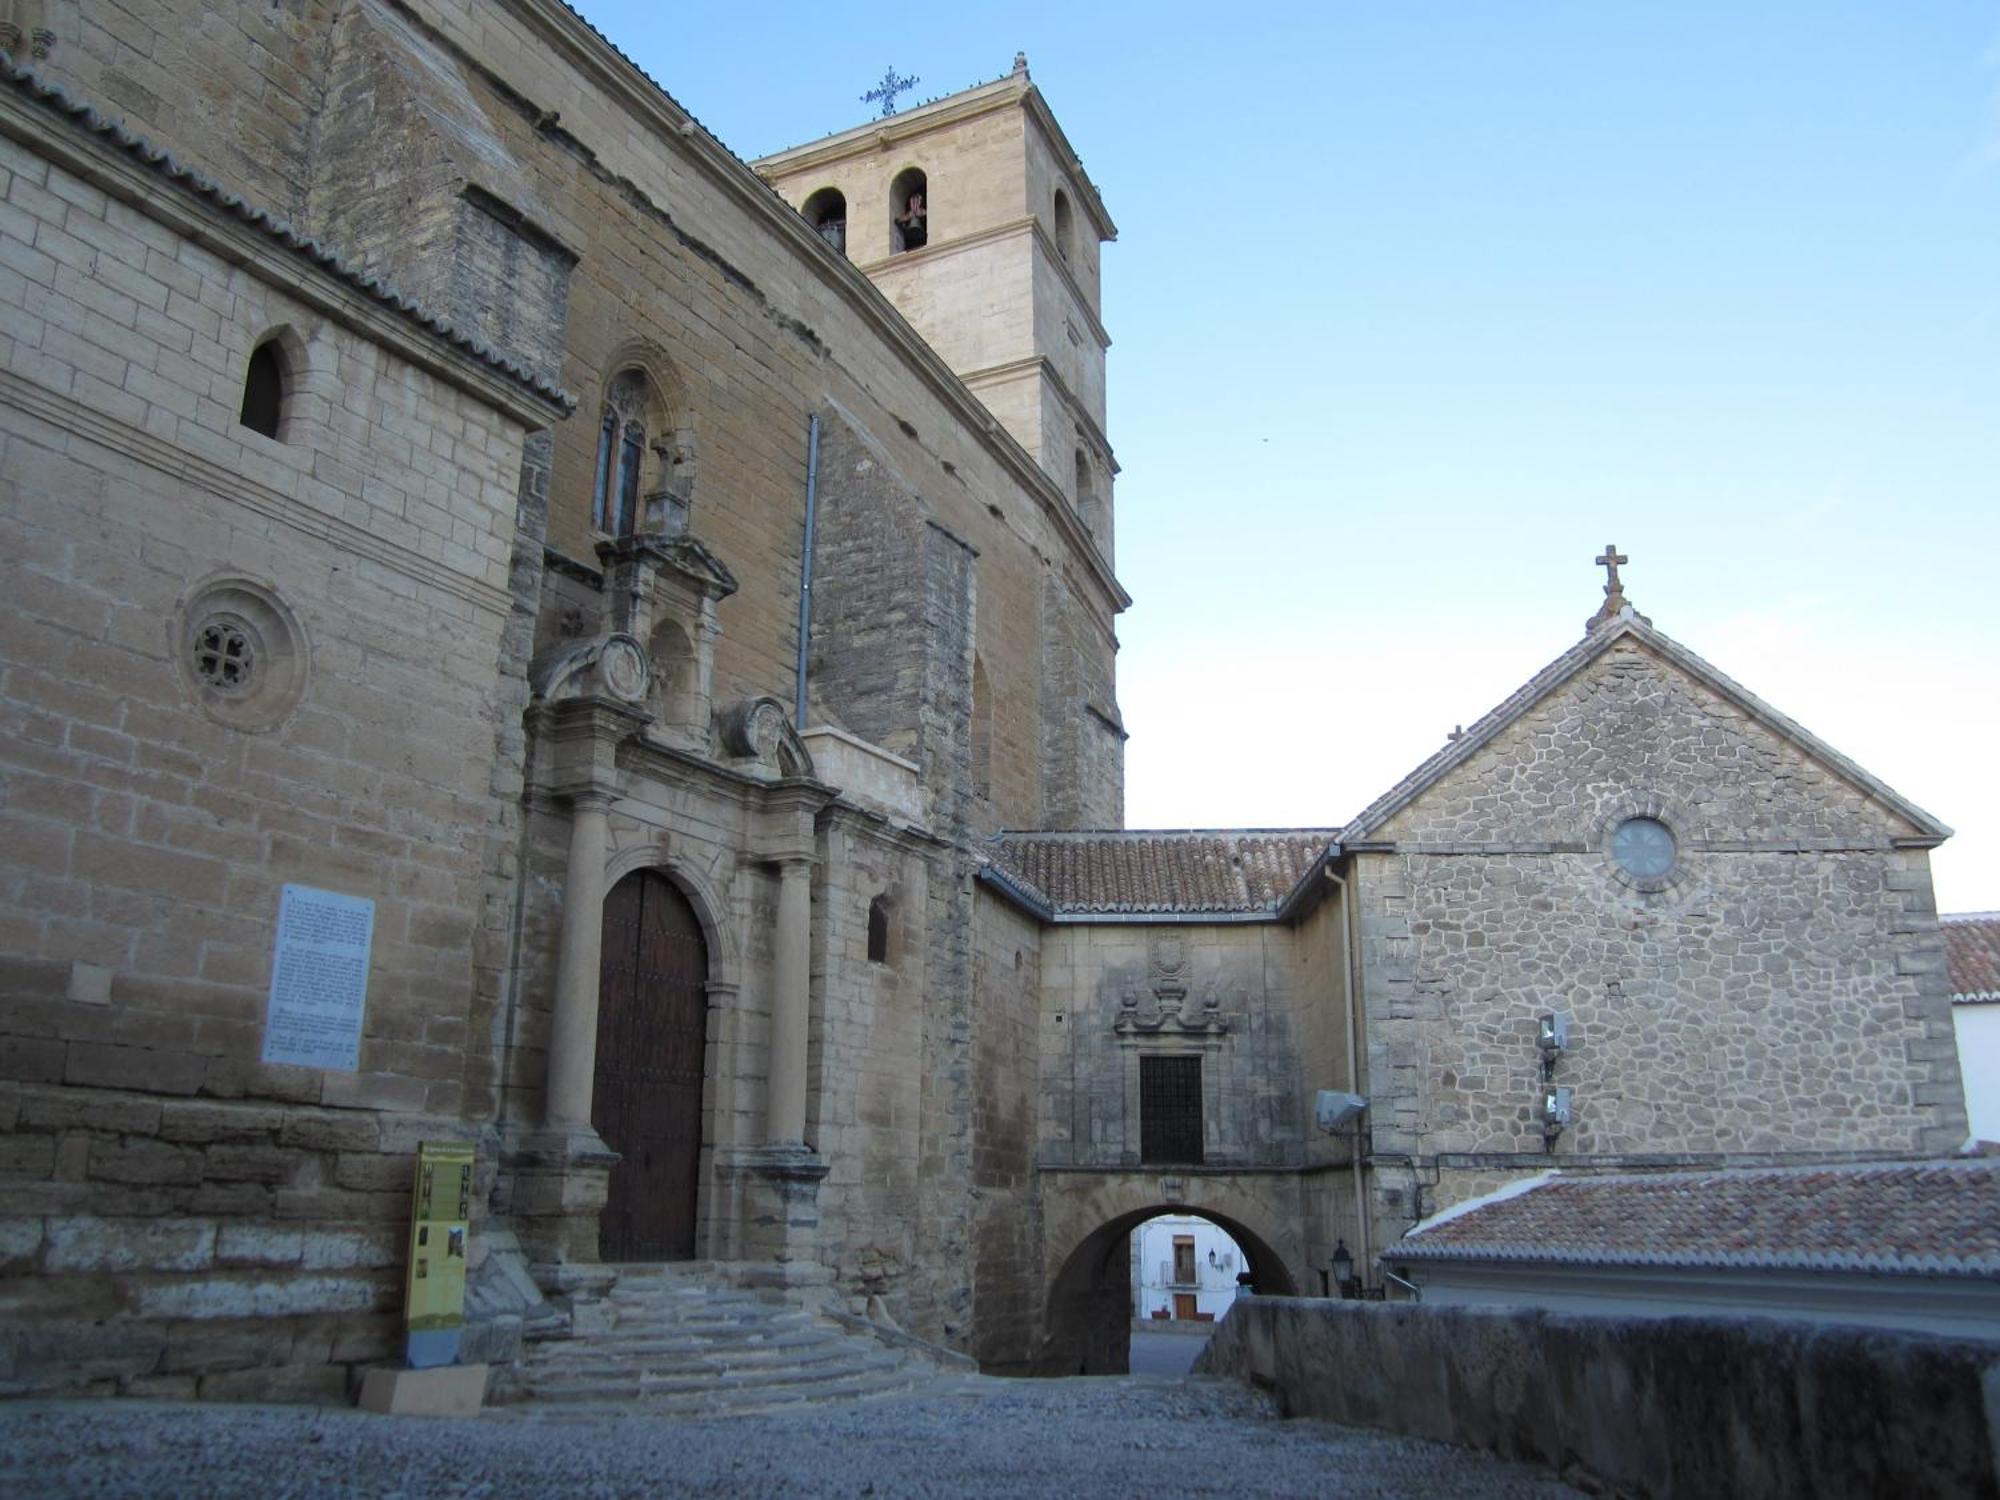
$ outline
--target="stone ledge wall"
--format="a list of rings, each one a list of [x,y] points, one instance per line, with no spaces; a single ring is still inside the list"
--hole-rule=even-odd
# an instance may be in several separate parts
[[[166,1398],[346,1400],[353,1370],[396,1354],[413,1164],[420,1140],[476,1138],[479,1127],[448,1119],[205,1099],[167,1099],[122,1091],[0,1085],[0,1389],[0,1394],[127,1394]],[[486,1199],[494,1153],[483,1149],[475,1203]]]
[[[1998,1493],[1988,1392],[2000,1385],[2000,1345],[1765,1320],[1591,1318],[1522,1310],[1484,1310],[1255,1298],[1239,1300],[1196,1365],[1196,1372],[1232,1376],[1276,1391],[1286,1413],[1451,1442],[1551,1466],[1587,1487],[1662,1500],[1748,1494],[1772,1500],[1856,1500],[1887,1495],[1992,1496]]]

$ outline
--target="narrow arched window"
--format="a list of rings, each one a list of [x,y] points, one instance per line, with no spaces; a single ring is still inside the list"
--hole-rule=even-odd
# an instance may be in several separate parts
[[[601,531],[610,529],[608,499],[611,467],[618,439],[619,422],[616,412],[607,405],[601,424],[596,459],[592,524],[594,528]]]
[[[275,441],[279,437],[287,385],[286,361],[278,339],[272,338],[262,342],[251,354],[247,364],[239,423]]]
[[[647,448],[646,419],[649,393],[645,377],[636,370],[627,370],[616,376],[609,386],[599,432],[593,496],[593,526],[619,536],[632,535],[639,521],[642,476]]]
[[[887,963],[889,947],[889,926],[887,902],[884,898],[878,896],[871,901],[868,914],[867,943],[867,956],[870,963]]]
[[[814,230],[835,250],[844,254],[846,249],[847,207],[844,196],[838,189],[828,187],[817,191],[807,199],[801,211]]]
[[[1054,192],[1053,209],[1054,238],[1059,258],[1066,264],[1071,262],[1074,230],[1072,211],[1068,199],[1060,188]]]
[[[909,168],[898,174],[891,186],[891,252],[904,252],[922,248],[928,241],[927,175],[918,168]]]

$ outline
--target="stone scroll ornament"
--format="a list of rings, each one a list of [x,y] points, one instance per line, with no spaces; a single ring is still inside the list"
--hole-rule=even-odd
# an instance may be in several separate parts
[[[652,676],[644,646],[632,635],[618,632],[567,642],[535,661],[530,673],[536,700],[547,702],[590,697],[601,694],[631,705],[643,705]]]
[[[1189,1015],[1184,1008],[1190,991],[1187,979],[1188,962],[1184,938],[1176,933],[1154,935],[1149,945],[1149,977],[1154,1003],[1151,1015],[1141,1012],[1139,991],[1127,989],[1123,994],[1113,1030],[1120,1035],[1142,1036],[1146,1035],[1219,1036],[1230,1030],[1230,1019],[1220,1011],[1220,994],[1211,990],[1202,999],[1197,1013]]]
[[[812,777],[815,773],[811,755],[798,735],[783,704],[774,697],[762,696],[741,701],[721,717],[720,726],[723,747],[734,758],[786,777]]]

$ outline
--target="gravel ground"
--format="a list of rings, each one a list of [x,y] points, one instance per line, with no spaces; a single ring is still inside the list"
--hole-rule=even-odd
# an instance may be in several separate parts
[[[0,1493],[11,1496],[408,1497],[562,1496],[566,1500],[621,1496],[1097,1496],[1141,1494],[1314,1497],[1318,1500],[1456,1500],[1456,1496],[1556,1500],[1580,1494],[1540,1471],[1450,1447],[1306,1421],[1278,1422],[1262,1399],[1240,1385],[1212,1380],[1126,1377],[1052,1381],[957,1380],[931,1394],[782,1415],[694,1421],[511,1408],[472,1421],[382,1417],[324,1408],[123,1402],[18,1403],[0,1407]]]
[[[1165,1333],[1135,1329],[1130,1335],[1129,1370],[1134,1375],[1186,1375],[1195,1359],[1207,1346],[1211,1332],[1181,1332]]]

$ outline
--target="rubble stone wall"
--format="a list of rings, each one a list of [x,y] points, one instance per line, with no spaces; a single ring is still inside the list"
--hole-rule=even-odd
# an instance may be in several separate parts
[[[1926,853],[1893,842],[1916,832],[1845,780],[1636,642],[1615,647],[1391,820],[1378,836],[1394,848],[1354,857],[1363,926],[1373,1147],[1379,1154],[1456,1157],[1431,1196],[1403,1195],[1389,1216],[1405,1223],[1474,1190],[1493,1170],[1716,1155],[1745,1160],[1781,1152],[1926,1153],[1955,1149],[1967,1132]],[[1676,866],[1664,889],[1645,890],[1624,877],[1610,853],[1611,830],[1632,815],[1661,819],[1677,838]],[[1571,1031],[1553,1081],[1573,1088],[1574,1125],[1544,1154],[1538,1017],[1566,1011]]]
[[[1539,1312],[1268,1299],[1239,1299],[1197,1362],[1197,1371],[1240,1378],[1274,1392],[1287,1414],[1459,1444],[1549,1466],[1586,1491],[1678,1500],[1729,1494],[1788,1500],[1864,1500],[1883,1495],[1990,1496],[1996,1485],[1994,1421],[1989,1396],[2000,1362],[1991,1343],[1757,1319],[1584,1317]]]

